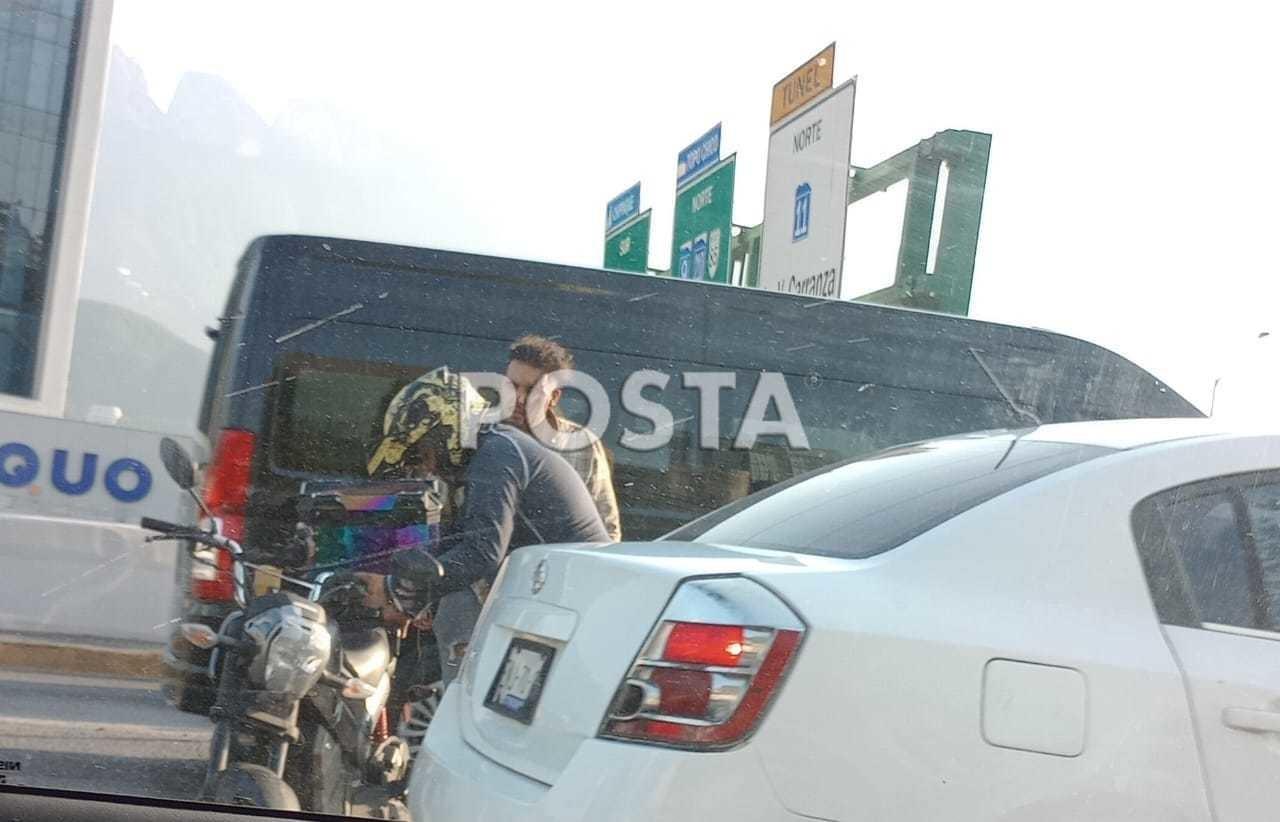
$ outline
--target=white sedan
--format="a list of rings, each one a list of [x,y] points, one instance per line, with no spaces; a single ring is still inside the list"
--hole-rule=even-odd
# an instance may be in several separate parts
[[[479,624],[461,677],[445,696],[411,778],[409,800],[417,822],[448,820],[1068,820],[1275,820],[1280,801],[1280,436],[1221,433],[1205,421],[1144,420],[1070,424],[963,436],[907,445],[828,468],[739,501],[652,543],[523,548],[509,558]]]

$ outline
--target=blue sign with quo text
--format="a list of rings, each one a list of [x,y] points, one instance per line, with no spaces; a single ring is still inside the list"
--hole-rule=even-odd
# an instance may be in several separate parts
[[[90,452],[80,453],[79,464],[75,465],[69,452],[63,449],[54,449],[48,478],[56,491],[68,496],[80,496],[89,492],[95,484],[100,455]],[[152,475],[146,465],[139,460],[121,457],[111,462],[103,473],[103,483],[110,496],[119,502],[130,503],[138,502],[148,495],[152,487]],[[0,445],[0,486],[12,488],[24,488],[36,481],[41,471],[41,459],[33,447],[23,442],[13,441]]]

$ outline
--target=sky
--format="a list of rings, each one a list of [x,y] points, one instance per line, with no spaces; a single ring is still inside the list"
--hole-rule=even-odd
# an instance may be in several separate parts
[[[1273,12],[1244,3],[809,3],[757,9],[743,5],[554,3],[470,4],[115,0],[112,42],[142,67],[153,99],[166,108],[183,74],[203,71],[226,79],[268,123],[298,103],[311,103],[362,122],[377,157],[405,168],[406,185],[389,187],[382,201],[351,216],[348,233],[358,237],[586,265],[600,265],[604,205],[638,179],[644,207],[655,210],[649,265],[668,267],[676,152],[717,122],[723,123],[722,154],[738,152],[734,222],[753,225],[761,220],[772,83],[832,41],[837,43],[835,82],[858,76],[852,163],[869,166],[943,129],[973,129],[994,135],[971,307],[973,317],[1049,329],[1089,339],[1137,361],[1207,411],[1217,381],[1216,414],[1266,420],[1280,393],[1271,387],[1280,352],[1266,331],[1279,335],[1280,280],[1272,237],[1280,172],[1266,147],[1277,130]],[[891,282],[903,201],[900,188],[850,208],[843,295],[864,293]]]

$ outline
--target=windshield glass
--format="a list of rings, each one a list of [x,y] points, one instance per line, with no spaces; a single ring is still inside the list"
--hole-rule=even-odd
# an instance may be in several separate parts
[[[668,535],[667,539],[775,549],[846,558],[865,558],[887,551],[981,503],[1047,475],[1110,452],[1100,447],[1020,439],[1018,431],[924,442],[897,447],[809,474],[739,501]]]
[[[0,0],[0,809],[9,785],[374,818],[562,818],[570,807],[599,819],[931,817],[1010,818],[1029,809],[1090,808],[1094,815],[1249,822],[1280,806],[1275,708],[1280,705],[1280,444],[1271,441],[1280,392],[1273,243],[1280,166],[1265,157],[1277,123],[1274,15],[1258,4],[1001,4],[973,0],[749,6],[194,0]],[[896,549],[962,517],[992,536],[966,560]],[[1035,485],[1038,506],[999,522],[987,502]],[[1089,460],[1104,482],[1074,488],[1069,469]]]

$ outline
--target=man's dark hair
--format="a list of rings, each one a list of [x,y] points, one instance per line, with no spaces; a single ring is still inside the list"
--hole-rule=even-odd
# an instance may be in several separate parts
[[[539,369],[546,374],[561,370],[574,369],[574,357],[565,347],[550,339],[539,335],[524,335],[513,342],[509,349],[510,360],[521,362]]]

